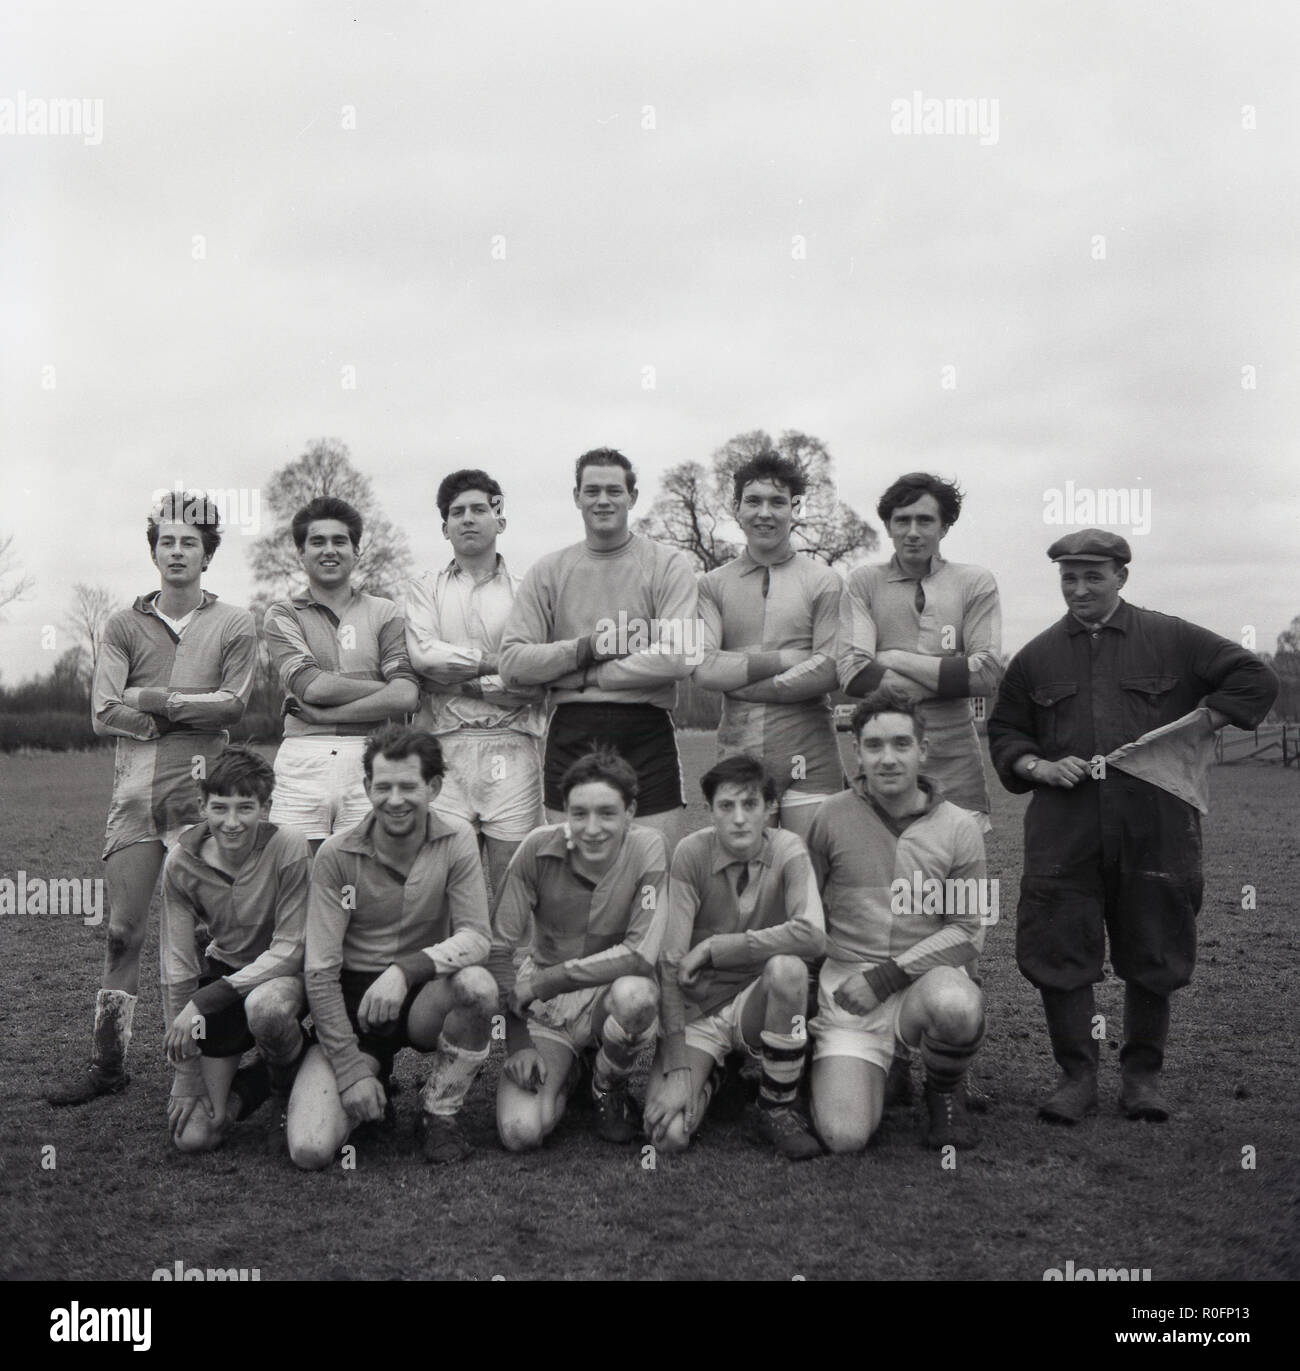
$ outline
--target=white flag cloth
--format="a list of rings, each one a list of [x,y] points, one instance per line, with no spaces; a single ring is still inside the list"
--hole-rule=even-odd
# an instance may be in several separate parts
[[[1214,755],[1214,730],[1207,705],[1200,707],[1170,723],[1148,732],[1110,753],[1105,759],[1107,764],[1162,788],[1195,807],[1203,814],[1208,814],[1209,771]]]

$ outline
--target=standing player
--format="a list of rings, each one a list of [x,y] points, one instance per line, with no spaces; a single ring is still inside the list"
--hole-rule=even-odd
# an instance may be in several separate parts
[[[1259,726],[1278,693],[1277,677],[1253,652],[1187,621],[1132,606],[1120,597],[1132,555],[1125,539],[1107,531],[1086,529],[1055,541],[1047,554],[1057,565],[1068,614],[1021,649],[1009,665],[988,727],[992,757],[1003,785],[1014,793],[1033,792],[1025,817],[1023,868],[1015,943],[1021,973],[1040,991],[1060,1078],[1038,1112],[1043,1121],[1072,1125],[1096,1109],[1099,1046],[1092,1034],[1094,983],[1102,979],[1106,934],[1115,972],[1126,984],[1119,1109],[1129,1118],[1161,1123],[1170,1111],[1158,1088],[1169,1024],[1171,992],[1189,983],[1195,960],[1195,923],[1203,894],[1200,821],[1205,799],[1180,781],[1179,768],[1158,760],[1163,749],[1208,752],[1214,730],[1230,721],[1245,729]],[[1143,735],[1171,724],[1182,724],[1156,749]],[[1145,745],[1118,759],[1107,755],[1141,739]]]
[[[663,833],[670,854],[680,836],[684,796],[672,714],[678,680],[690,674],[697,627],[695,580],[684,554],[629,532],[627,519],[637,497],[635,472],[625,455],[605,448],[588,451],[576,461],[574,500],[586,527],[585,541],[540,558],[525,575],[500,650],[500,671],[509,689],[547,686],[554,709],[545,748],[544,787],[548,822],[559,822],[564,804],[559,783],[570,765],[593,744],[612,749],[628,760],[639,781],[638,821]]]
[[[521,840],[542,821],[540,739],[545,727],[542,688],[507,691],[499,673],[498,649],[521,579],[510,574],[495,545],[506,525],[501,487],[481,470],[459,470],[442,480],[436,498],[444,533],[455,553],[448,566],[411,583],[405,605],[406,641],[410,662],[422,680],[420,708],[415,722],[440,738],[446,770],[436,807],[479,827],[494,895],[500,892],[509,861]]]
[[[940,544],[960,515],[963,497],[957,486],[925,472],[901,476],[883,494],[876,509],[896,549],[888,564],[859,567],[850,572],[842,601],[838,670],[841,687],[848,695],[865,696],[885,683],[919,702],[928,746],[926,771],[948,801],[974,812],[983,833],[990,830],[988,793],[980,743],[973,721],[969,698],[994,696],[1000,676],[1001,618],[997,586],[990,572],[974,565],[949,563],[940,556]]]
[[[796,835],[766,826],[777,807],[776,784],[757,759],[741,755],[718,762],[700,781],[714,823],[682,840],[673,858],[669,888],[669,916],[660,958],[662,1042],[651,1072],[645,1112],[646,1132],[657,1148],[684,1150],[703,1117],[728,1054],[736,1050],[761,1063],[762,1075],[754,1121],[759,1134],[784,1156],[797,1160],[819,1155],[822,1150],[795,1105],[809,1041],[805,1026],[809,960],[821,957],[825,942],[822,904],[807,849]]]
[[[312,867],[304,975],[318,1043],[308,1050],[290,1100],[287,1127],[290,1158],[303,1169],[321,1169],[330,1163],[357,1124],[382,1120],[388,1103],[385,1088],[397,1051],[406,1046],[435,1056],[422,1095],[417,1130],[425,1160],[438,1164],[460,1160],[471,1151],[455,1118],[487,1055],[492,1016],[497,1006],[496,982],[481,965],[490,950],[487,897],[476,841],[466,823],[431,809],[444,772],[439,742],[424,730],[389,725],[367,740],[362,760],[365,789],[374,810],[368,820],[323,844]]]
[[[393,601],[356,590],[350,585],[363,531],[362,515],[348,503],[334,497],[317,497],[295,513],[291,531],[308,584],[307,591],[270,604],[264,619],[265,642],[285,692],[284,740],[275,758],[276,785],[270,821],[302,831],[315,851],[329,835],[351,829],[370,813],[360,765],[368,734],[382,721],[401,721],[418,705],[418,684],[407,657],[402,615]]]
[[[194,782],[229,739],[224,729],[241,718],[252,689],[256,650],[255,626],[249,611],[222,604],[199,584],[221,540],[219,511],[204,493],[170,492],[147,518],[147,538],[162,587],[109,619],[95,668],[92,705],[94,733],[117,738],[113,789],[104,854],[111,912],[103,984],[96,998],[91,1065],[46,1098],[53,1105],[77,1105],[127,1087],[126,1060],[139,984],[139,959],[150,903],[166,851],[183,829],[199,820],[199,794]]]
[[[760,757],[779,788],[781,825],[805,836],[821,799],[842,789],[843,777],[828,695],[836,683],[836,650],[842,581],[830,567],[794,551],[789,540],[798,503],[806,492],[806,480],[797,463],[773,453],[752,458],[737,469],[733,479],[735,516],[746,537],[746,549],[732,561],[704,575],[699,585],[699,613],[703,629],[704,660],[694,674],[701,686],[725,692],[717,745],[719,759],[745,752]]]
[[[807,842],[824,881],[828,956],[821,970],[812,1080],[813,1119],[821,1138],[832,1152],[861,1151],[880,1122],[888,1071],[897,1043],[920,1050],[926,1074],[927,1145],[937,1148],[975,1144],[962,1099],[962,1080],[985,1032],[982,992],[962,968],[975,960],[982,942],[979,891],[986,877],[983,839],[973,815],[944,799],[920,771],[928,756],[923,719],[914,701],[885,687],[866,698],[853,713],[852,727],[861,774],[852,789],[823,803]]]
[[[512,861],[494,915],[490,966],[507,1005],[507,1058],[497,1088],[497,1124],[502,1143],[512,1152],[538,1148],[557,1124],[579,1076],[578,1055],[596,1047],[591,1086],[600,1137],[621,1144],[635,1139],[639,1126],[627,1086],[639,1054],[653,1042],[658,1012],[658,988],[653,978],[666,916],[666,855],[661,835],[634,823],[638,782],[629,764],[614,753],[596,751],[581,758],[566,771],[560,787],[566,822],[537,829],[524,840]],[[527,942],[528,952],[516,975],[513,956]]]
[[[253,1112],[268,1085],[272,1099],[269,1140],[274,1151],[283,1145],[284,1111],[305,1040],[300,1023],[305,1007],[302,971],[310,853],[302,835],[267,823],[274,780],[272,766],[249,748],[229,747],[218,757],[198,786],[203,798],[203,821],[184,833],[164,866],[160,959],[166,1031],[165,1051],[176,1071],[167,1113],[172,1140],[182,1152],[209,1151],[221,1144],[230,1123]],[[262,1061],[240,1072],[240,1055],[256,1045]],[[197,925],[205,925],[212,940],[201,958],[195,939]]]

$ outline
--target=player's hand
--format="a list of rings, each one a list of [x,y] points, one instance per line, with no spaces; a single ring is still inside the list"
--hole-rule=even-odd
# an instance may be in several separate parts
[[[604,650],[599,646],[601,639],[608,637],[605,633],[598,632],[589,635],[589,641],[591,648],[591,659],[593,663],[600,663],[617,659],[630,654],[623,652]]]
[[[1069,756],[1053,762],[1041,761],[1030,778],[1039,783],[1059,788],[1071,789],[1090,774],[1088,762],[1075,756]]]
[[[1218,710],[1211,707],[1208,711],[1208,718],[1209,728],[1213,731],[1220,729],[1231,722],[1226,714]]]
[[[369,1122],[378,1122],[383,1118],[387,1099],[384,1087],[376,1076],[366,1076],[340,1093],[340,1102],[354,1125]]]
[[[488,676],[498,674],[499,670],[499,659],[496,653],[484,653],[482,661],[479,670],[479,676]]]
[[[663,1090],[649,1093],[643,1116],[646,1131],[651,1142],[657,1146],[661,1144],[674,1119],[681,1114],[688,1137],[694,1128],[695,1093],[692,1087],[692,1072],[688,1069],[678,1069],[668,1072]]]
[[[164,1044],[166,1059],[172,1066],[178,1066],[182,1061],[198,1056],[200,1051],[199,1044],[194,1034],[195,1020],[203,1019],[192,999],[182,1009],[173,1021],[165,1036]]]
[[[518,1018],[525,1019],[527,1007],[532,1001],[536,999],[531,978],[524,977],[518,979],[510,991],[507,998],[507,1005],[509,1012]]]
[[[168,1102],[167,1117],[170,1137],[173,1141],[184,1131],[197,1108],[202,1107],[211,1122],[215,1119],[215,1113],[206,1093],[186,1095],[178,1094],[175,1085]]]
[[[503,1068],[506,1075],[517,1087],[534,1094],[547,1080],[547,1065],[535,1047],[529,1047],[520,1050],[510,1056],[505,1063]]]
[[[701,975],[712,967],[710,952],[710,939],[706,938],[694,947],[690,951],[680,964],[677,977],[679,985],[687,989],[694,989],[698,987]]]
[[[934,697],[928,690],[917,682],[893,669],[887,667],[879,688],[889,688],[913,702],[920,702]]]
[[[406,977],[403,971],[395,965],[390,965],[368,988],[358,1008],[358,1022],[363,1030],[368,1031],[385,1026],[397,1018],[409,989]]]
[[[863,972],[850,977],[834,992],[833,999],[840,1007],[848,1012],[864,1016],[880,1004],[880,1000],[867,982]]]

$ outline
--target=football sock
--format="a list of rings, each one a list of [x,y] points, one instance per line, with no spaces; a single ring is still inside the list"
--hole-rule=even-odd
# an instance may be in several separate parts
[[[102,989],[97,992],[95,1012],[92,1053],[92,1067],[105,1075],[117,1075],[124,1070],[125,1060],[131,1037],[133,1016],[137,997],[125,991]]]
[[[593,1068],[593,1091],[603,1094],[613,1082],[626,1079],[632,1072],[640,1053],[651,1044],[655,1035],[656,1023],[652,1022],[644,1032],[635,1036],[628,1035],[612,1013],[606,1019],[603,1030],[601,1047],[597,1054]]]
[[[922,1036],[921,1055],[925,1070],[928,1088],[939,1093],[952,1093],[960,1084],[983,1039],[983,1031],[974,1042],[966,1044],[955,1044],[940,1039],[926,1031]]]
[[[455,1115],[459,1111],[470,1088],[489,1055],[489,1048],[473,1049],[451,1043],[445,1033],[440,1033],[431,1071],[421,1093],[421,1108],[432,1115],[447,1117]]]
[[[795,1102],[808,1048],[808,1037],[797,1038],[793,1035],[776,1033],[766,1029],[761,1032],[762,1070],[758,1098],[759,1107],[770,1109],[789,1106]]]

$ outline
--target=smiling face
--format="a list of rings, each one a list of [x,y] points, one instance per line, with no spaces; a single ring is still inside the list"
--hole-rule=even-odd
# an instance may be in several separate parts
[[[500,506],[486,491],[468,489],[453,497],[442,530],[458,556],[473,556],[492,550],[498,533],[504,529],[505,519],[499,512]]]
[[[621,466],[589,464],[583,468],[580,485],[574,491],[574,503],[581,513],[588,534],[604,542],[616,542],[626,538],[630,511],[636,502],[636,494],[628,491],[627,474]]]
[[[745,536],[750,552],[761,555],[778,552],[788,540],[793,525],[795,506],[789,491],[784,485],[768,480],[756,480],[746,484],[735,507],[735,517]]]
[[[768,821],[776,812],[778,802],[765,800],[758,786],[724,782],[719,784],[710,806],[711,819],[719,842],[728,856],[741,860],[750,860],[761,850]]]
[[[163,587],[176,590],[188,588],[197,585],[208,559],[204,552],[201,534],[195,525],[182,522],[166,522],[158,525],[158,538],[151,555],[160,572]]]
[[[225,861],[231,867],[242,866],[251,854],[256,841],[258,824],[269,817],[270,801],[264,803],[255,795],[219,795],[214,793],[209,795],[203,803],[202,813]]]
[[[441,789],[441,776],[426,782],[422,777],[419,757],[413,755],[398,759],[387,758],[381,753],[373,756],[371,777],[365,781],[365,788],[382,830],[389,838],[399,841],[410,837],[424,825],[428,807]]]
[[[927,752],[926,743],[916,739],[913,720],[909,715],[898,713],[882,713],[864,722],[855,746],[856,756],[870,795],[883,803],[910,795],[914,789]]]
[[[575,850],[585,864],[597,868],[605,867],[614,860],[631,825],[635,812],[635,801],[626,804],[621,792],[607,781],[590,781],[574,786],[566,797],[565,812],[570,836],[575,845]]]
[[[938,553],[940,543],[949,528],[943,523],[939,503],[933,495],[927,493],[920,496],[911,504],[898,507],[890,514],[888,531],[901,565],[908,570],[928,569],[932,557]]]
[[[347,527],[341,520],[313,520],[308,526],[303,547],[299,553],[300,563],[312,586],[325,590],[333,590],[347,585],[355,565],[356,556]]]
[[[1104,619],[1117,605],[1121,590],[1127,579],[1128,568],[1112,560],[1103,561],[1063,560],[1058,562],[1062,594],[1069,609],[1080,619],[1090,623]]]

